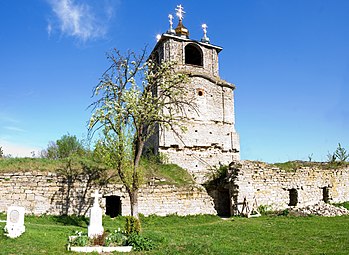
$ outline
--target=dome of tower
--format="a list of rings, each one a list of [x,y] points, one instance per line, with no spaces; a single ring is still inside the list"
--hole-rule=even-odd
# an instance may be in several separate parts
[[[189,36],[189,30],[183,25],[182,20],[180,20],[176,28],[175,29],[176,35],[179,36],[185,36],[187,39]]]

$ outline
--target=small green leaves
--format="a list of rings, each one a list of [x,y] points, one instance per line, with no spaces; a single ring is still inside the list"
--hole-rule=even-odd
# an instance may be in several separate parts
[[[96,148],[99,156],[107,166],[116,169],[123,183],[130,194],[137,191],[143,180],[143,171],[139,164],[141,155],[146,142],[154,132],[158,124],[170,128],[180,127],[182,131],[186,128],[179,125],[179,120],[188,107],[194,107],[190,98],[185,84],[188,80],[188,75],[178,72],[175,62],[164,62],[158,64],[150,60],[145,61],[145,51],[139,56],[132,52],[122,55],[119,51],[115,51],[107,56],[111,62],[111,66],[104,74],[100,82],[94,89],[94,95],[98,99],[92,104],[94,111],[89,121],[89,130],[96,128],[102,131],[102,139],[97,143]]]

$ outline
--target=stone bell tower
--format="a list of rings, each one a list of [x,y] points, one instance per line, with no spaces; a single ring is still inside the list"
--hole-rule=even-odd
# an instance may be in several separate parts
[[[189,81],[187,85],[194,99],[197,108],[196,112],[190,111],[180,120],[185,122],[187,130],[179,135],[170,130],[160,126],[152,141],[152,145],[157,153],[165,154],[171,163],[174,163],[189,171],[194,177],[197,183],[204,183],[209,177],[212,170],[221,164],[225,165],[240,159],[240,150],[239,137],[235,129],[234,98],[234,93],[235,85],[222,80],[219,76],[219,72],[218,55],[222,49],[221,47],[211,44],[207,34],[207,25],[202,25],[204,35],[200,41],[193,40],[189,38],[189,31],[183,24],[183,18],[184,12],[183,8],[180,4],[176,9],[179,22],[175,29],[172,28],[173,20],[173,16],[169,15],[170,28],[167,32],[158,37],[158,41],[151,54],[158,62],[167,61],[173,61],[178,65],[178,69],[189,74]]]

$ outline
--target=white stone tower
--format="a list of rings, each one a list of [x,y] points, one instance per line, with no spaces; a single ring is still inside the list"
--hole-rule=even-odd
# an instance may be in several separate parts
[[[165,154],[171,163],[177,164],[190,172],[198,183],[202,183],[207,180],[212,170],[222,164],[228,164],[235,160],[240,160],[240,153],[239,137],[235,129],[234,98],[234,85],[223,80],[219,76],[218,55],[222,48],[212,44],[207,36],[207,26],[203,24],[204,35],[201,41],[197,41],[189,39],[189,31],[183,24],[183,8],[181,5],[176,8],[179,21],[178,25],[174,30],[172,27],[172,15],[169,15],[170,23],[170,27],[167,32],[158,37],[158,41],[151,54],[151,56],[159,62],[166,61],[173,61],[178,65],[178,69],[189,74],[190,80],[187,85],[195,99],[198,112],[188,111],[186,116],[182,118],[187,128],[186,132],[181,133],[179,138],[173,131],[164,128],[160,126],[151,142],[155,152]]]

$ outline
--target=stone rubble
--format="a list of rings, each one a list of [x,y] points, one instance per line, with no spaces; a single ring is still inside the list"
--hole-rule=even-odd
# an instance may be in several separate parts
[[[302,208],[294,208],[289,211],[294,212],[298,214],[307,215],[313,215],[330,217],[346,215],[349,215],[349,210],[343,207],[339,207],[329,204],[322,202],[319,203],[314,205],[310,205]]]

